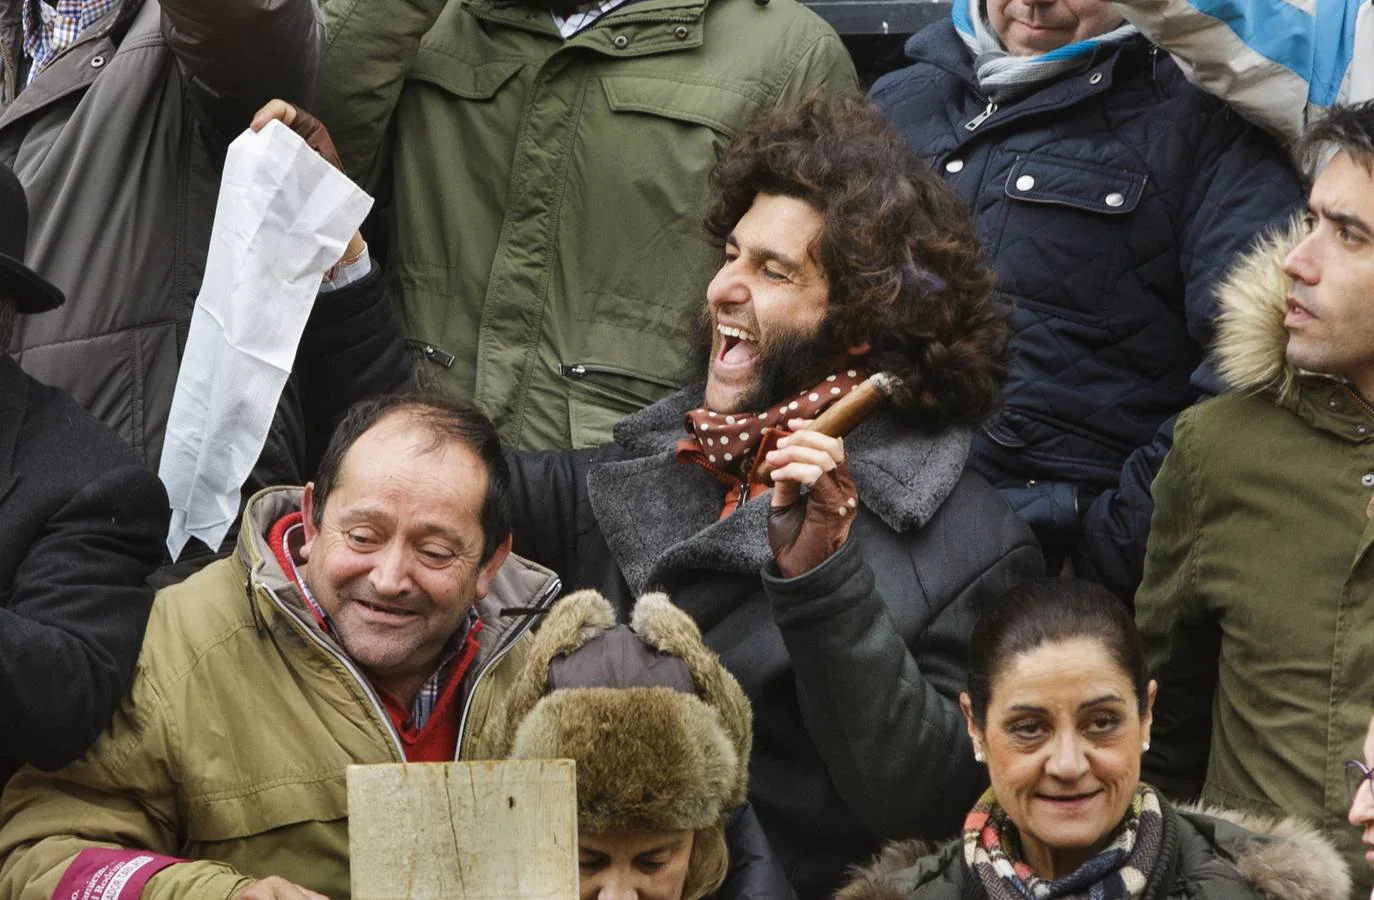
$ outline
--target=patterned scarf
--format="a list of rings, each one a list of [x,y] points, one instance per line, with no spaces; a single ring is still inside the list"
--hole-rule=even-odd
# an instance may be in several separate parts
[[[861,367],[829,375],[817,385],[760,412],[730,415],[720,414],[702,407],[688,412],[685,417],[685,427],[691,436],[680,441],[676,449],[677,461],[697,464],[730,488],[722,513],[722,519],[744,502],[767,491],[769,486],[751,479],[754,461],[774,448],[778,439],[790,433],[785,424],[793,418],[813,419],[835,402],[849,393],[869,376]]]
[[[1144,783],[1138,788],[1124,819],[1106,849],[1069,875],[1051,882],[1038,877],[1021,858],[1016,828],[999,805],[991,788],[985,792],[966,819],[963,834],[964,860],[991,900],[1138,900],[1142,897],[1150,874],[1159,863],[1164,832],[1163,816],[1158,795]]]
[[[985,18],[984,0],[954,0],[952,12],[954,25],[970,53],[981,91],[995,104],[1004,105],[1032,92],[1041,85],[1076,67],[1088,59],[1099,45],[1121,41],[1139,32],[1134,26],[1127,24],[1100,36],[1066,45],[1045,53],[1032,56],[1014,56],[1005,49]]]

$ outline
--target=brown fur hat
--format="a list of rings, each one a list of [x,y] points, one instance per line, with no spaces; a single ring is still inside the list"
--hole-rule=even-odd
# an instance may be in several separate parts
[[[648,594],[637,602],[629,628],[617,626],[610,603],[596,591],[582,591],[561,599],[544,619],[525,663],[508,695],[500,718],[506,755],[512,758],[570,758],[576,761],[580,829],[596,832],[623,830],[696,830],[720,825],[730,810],[744,802],[752,737],[751,709],[742,689],[703,642],[697,625],[662,594]],[[551,679],[550,670],[575,665],[576,675]]]

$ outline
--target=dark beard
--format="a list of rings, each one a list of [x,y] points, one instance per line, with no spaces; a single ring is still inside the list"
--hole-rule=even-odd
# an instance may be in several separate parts
[[[760,344],[756,364],[756,379],[742,399],[738,412],[761,410],[777,401],[818,383],[842,364],[836,361],[843,355],[835,352],[824,322],[812,334],[789,332]],[[681,380],[689,382],[703,380],[712,361],[712,346],[714,327],[708,314],[697,318],[692,330],[688,369]]]

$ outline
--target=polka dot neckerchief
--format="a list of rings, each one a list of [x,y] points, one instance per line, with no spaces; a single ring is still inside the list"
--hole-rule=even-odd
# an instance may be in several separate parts
[[[721,414],[703,407],[685,413],[685,426],[690,435],[679,442],[676,451],[678,462],[696,463],[729,488],[721,514],[723,519],[745,502],[767,491],[768,485],[751,479],[755,460],[770,451],[780,438],[790,433],[785,423],[794,418],[813,419],[864,381],[869,375],[863,368],[852,368],[829,376],[817,385],[756,413]]]

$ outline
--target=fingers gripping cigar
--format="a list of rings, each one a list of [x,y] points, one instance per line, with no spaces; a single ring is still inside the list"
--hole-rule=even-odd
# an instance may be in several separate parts
[[[833,437],[842,437],[846,435],[889,397],[899,382],[896,377],[888,373],[875,373],[819,415],[807,429]],[[771,484],[771,468],[766,461],[766,457],[761,456],[754,466],[751,481]]]

